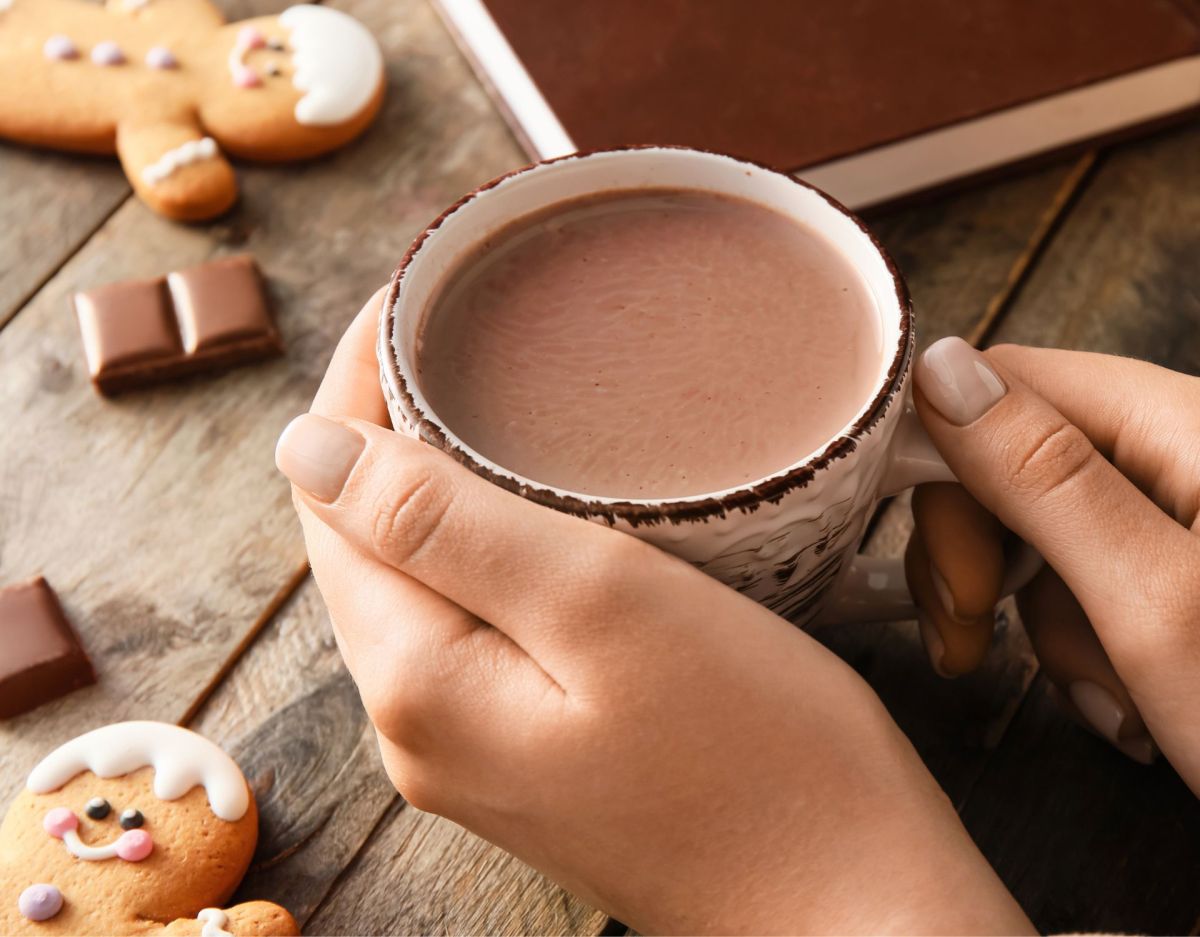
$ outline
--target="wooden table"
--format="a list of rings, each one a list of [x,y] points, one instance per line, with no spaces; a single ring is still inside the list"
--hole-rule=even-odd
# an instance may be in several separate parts
[[[386,50],[390,88],[383,118],[362,141],[329,158],[296,168],[241,168],[244,198],[228,218],[189,228],[158,219],[133,198],[115,163],[0,146],[0,582],[44,572],[58,590],[100,672],[99,685],[0,725],[0,799],[7,802],[41,752],[89,727],[126,718],[153,718],[191,725],[231,750],[256,788],[262,811],[262,843],[242,894],[281,900],[313,933],[607,933],[624,929],[465,830],[407,806],[387,783],[353,685],[340,662],[272,449],[281,427],[308,404],[339,334],[423,225],[465,190],[525,160],[431,9],[421,0],[333,0],[374,28]],[[987,668],[972,677],[944,682],[930,672],[912,624],[828,629],[818,635],[871,681],[951,797],[983,850],[1041,929],[1196,933],[1200,915],[1200,806],[1168,766],[1138,767],[1066,720],[1047,697],[1047,686],[1011,613],[1004,615]],[[1192,373],[1200,372],[1200,126],[1192,125],[873,219],[911,283],[923,341],[956,332],[978,343],[1015,341],[1133,355]],[[253,250],[270,280],[288,350],[283,360],[104,401],[90,391],[68,297],[76,288],[178,268],[216,254]],[[898,500],[880,513],[868,549],[896,555],[908,531],[907,506]],[[276,11],[286,0],[226,0],[231,17]]]

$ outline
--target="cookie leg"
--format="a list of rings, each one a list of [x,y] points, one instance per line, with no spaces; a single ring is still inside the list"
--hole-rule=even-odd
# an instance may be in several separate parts
[[[212,218],[228,210],[237,199],[237,184],[235,174],[213,140],[194,122],[179,121],[148,124],[121,124],[117,131],[117,151],[124,170],[135,191],[152,209],[169,218],[184,221],[197,221]]]

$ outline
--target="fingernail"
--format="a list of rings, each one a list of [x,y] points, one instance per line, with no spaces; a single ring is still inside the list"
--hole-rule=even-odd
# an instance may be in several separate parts
[[[1125,711],[1112,694],[1097,684],[1087,680],[1079,680],[1070,684],[1068,691],[1071,701],[1095,731],[1108,740],[1120,749],[1119,730],[1126,717]]]
[[[954,598],[949,586],[935,565],[930,563],[930,573],[933,586],[944,611],[951,617],[957,620],[961,620],[955,611]]]
[[[941,677],[949,679],[950,675],[943,669],[942,664],[945,652],[945,645],[939,633],[929,617],[924,612],[918,611],[918,623],[920,634],[934,671]]]
[[[1119,741],[1116,746],[1121,752],[1133,760],[1145,765],[1151,765],[1155,760],[1159,751],[1152,740],[1147,736],[1138,737]]]
[[[276,448],[275,459],[277,467],[292,483],[322,501],[331,502],[337,499],[365,445],[365,439],[357,433],[335,422],[314,414],[303,414],[292,421],[281,434]]]
[[[916,368],[916,383],[926,398],[947,420],[959,426],[967,426],[985,413],[1006,394],[1006,387],[982,355],[962,338],[948,337],[935,342],[921,355]]]

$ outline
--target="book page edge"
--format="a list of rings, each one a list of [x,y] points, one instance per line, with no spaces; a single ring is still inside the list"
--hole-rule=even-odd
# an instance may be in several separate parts
[[[577,148],[481,0],[434,0],[434,4],[464,50],[479,66],[476,70],[491,87],[499,104],[506,109],[528,148],[537,159],[549,159],[573,153]]]

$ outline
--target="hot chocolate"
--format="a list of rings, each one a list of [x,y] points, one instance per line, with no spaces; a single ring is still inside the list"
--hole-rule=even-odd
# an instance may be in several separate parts
[[[653,189],[613,192],[569,202],[521,219],[491,236],[449,275],[424,313],[416,351],[420,387],[434,413],[464,442],[486,459],[537,482],[578,493],[632,499],[687,497],[733,488],[777,473],[817,450],[842,430],[873,392],[882,359],[879,317],[873,296],[853,266],[824,236],[760,204],[702,191]]]

